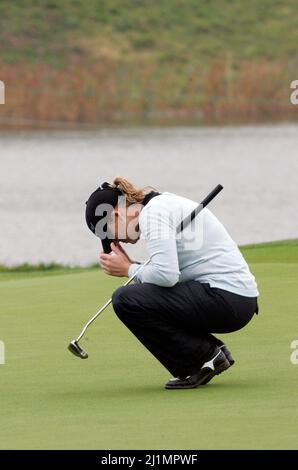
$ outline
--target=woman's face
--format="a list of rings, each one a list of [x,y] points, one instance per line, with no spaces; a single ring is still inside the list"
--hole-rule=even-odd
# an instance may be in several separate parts
[[[116,206],[112,212],[110,221],[108,225],[108,229],[111,235],[115,240],[120,241],[127,243],[136,243],[139,238],[139,225],[138,227],[139,216],[142,206],[141,204],[133,204],[128,206],[120,205]]]

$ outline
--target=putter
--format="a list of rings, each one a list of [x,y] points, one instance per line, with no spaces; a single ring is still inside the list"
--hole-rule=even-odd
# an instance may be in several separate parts
[[[86,331],[89,327],[96,319],[112,302],[112,298],[110,298],[95,314],[88,322],[84,327],[79,336],[75,340],[71,341],[68,347],[69,351],[79,358],[84,359],[88,359],[88,354],[79,344],[79,342],[84,335]],[[186,218],[181,221],[176,230],[177,234],[181,232],[185,227],[189,225],[194,218],[212,201],[223,188],[219,183],[206,197]],[[127,282],[123,286],[129,285],[135,278],[140,271],[150,262],[151,258],[150,258],[144,263],[143,263],[133,276],[129,278]]]

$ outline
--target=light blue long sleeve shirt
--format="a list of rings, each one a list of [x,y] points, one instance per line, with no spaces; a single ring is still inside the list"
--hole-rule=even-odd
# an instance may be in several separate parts
[[[197,206],[197,202],[171,193],[166,192],[151,199],[142,209],[139,218],[141,237],[145,239],[151,260],[149,264],[141,268],[137,274],[136,281],[141,283],[146,282],[166,287],[172,287],[178,282],[190,280],[196,280],[202,283],[209,283],[211,287],[216,287],[248,297],[257,297],[259,294],[256,281],[238,247],[220,221],[208,208],[204,208],[189,226],[184,229],[178,236],[175,229],[181,221]],[[140,268],[140,264],[131,264],[128,274],[130,278]]]

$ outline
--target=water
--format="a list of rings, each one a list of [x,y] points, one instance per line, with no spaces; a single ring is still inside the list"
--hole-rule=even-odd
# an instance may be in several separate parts
[[[22,263],[56,262],[66,264],[83,266],[97,261],[100,243],[87,229],[84,219],[84,204],[90,192],[104,181],[110,181],[115,175],[124,175],[140,185],[151,185],[162,191],[168,191],[184,195],[198,201],[220,182],[225,188],[209,207],[220,219],[236,242],[240,244],[298,237],[297,203],[298,189],[298,161],[297,157],[298,141],[298,125],[274,125],[221,128],[166,128],[116,129],[93,131],[10,132],[0,133],[0,263],[11,265]],[[145,257],[143,250],[134,248],[136,256]]]

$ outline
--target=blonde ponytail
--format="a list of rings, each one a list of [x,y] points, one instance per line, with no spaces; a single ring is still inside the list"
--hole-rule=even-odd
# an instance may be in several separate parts
[[[120,177],[116,177],[113,181],[113,185],[114,187],[119,189],[125,196],[128,204],[141,203],[147,193],[146,188],[136,188],[134,185],[124,178],[119,176]]]

